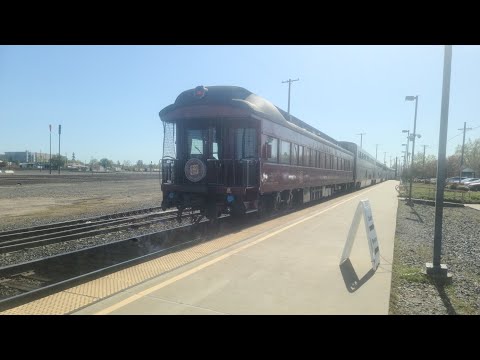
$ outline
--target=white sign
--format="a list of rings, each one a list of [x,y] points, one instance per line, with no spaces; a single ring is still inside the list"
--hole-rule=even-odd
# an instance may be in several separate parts
[[[340,261],[340,265],[347,259],[349,258],[360,221],[363,212],[364,223],[367,235],[373,271],[377,269],[380,263],[380,254],[378,241],[374,224],[371,208],[368,200],[363,200],[359,203],[352,222],[342,256]]]

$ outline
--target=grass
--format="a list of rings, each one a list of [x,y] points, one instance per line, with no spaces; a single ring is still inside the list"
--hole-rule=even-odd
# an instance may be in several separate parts
[[[445,188],[444,193],[444,200],[449,202],[466,203],[480,204],[480,191],[469,191],[457,190]],[[420,199],[431,200],[435,201],[436,185],[432,184],[419,184],[417,183],[412,185],[412,198]],[[404,197],[408,196],[409,187],[407,183],[405,186],[401,186],[400,191],[400,196]]]
[[[415,283],[429,283],[433,284],[433,281],[423,273],[423,270],[415,267],[402,265],[399,265],[397,270],[399,279]]]
[[[452,284],[445,286],[445,292],[448,296],[452,305],[455,310],[456,314],[461,315],[478,315],[478,313],[476,309],[472,305],[465,301],[458,298],[455,293],[455,288],[453,284]]]

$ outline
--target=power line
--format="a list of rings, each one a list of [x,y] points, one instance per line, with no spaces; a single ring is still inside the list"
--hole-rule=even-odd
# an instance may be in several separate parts
[[[463,133],[463,129],[459,129],[457,130],[461,130],[461,132],[449,139],[447,140],[449,141],[453,139],[458,136],[462,135]],[[474,130],[478,128],[480,128],[480,126],[477,126],[473,128],[469,128],[468,130]]]

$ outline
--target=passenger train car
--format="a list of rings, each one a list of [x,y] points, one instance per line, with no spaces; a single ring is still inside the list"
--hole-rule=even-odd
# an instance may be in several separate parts
[[[159,114],[164,126],[164,134],[161,187],[163,194],[162,209],[177,207],[180,215],[186,209],[199,210],[211,220],[223,213],[242,214],[254,211],[272,211],[326,197],[342,190],[358,189],[392,178],[393,172],[353,143],[337,141],[277,107],[267,100],[241,87],[229,86],[198,87],[181,93],[174,103],[161,110]]]

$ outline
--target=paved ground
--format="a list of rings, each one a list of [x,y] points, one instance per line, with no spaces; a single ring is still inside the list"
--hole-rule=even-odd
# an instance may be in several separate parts
[[[388,314],[397,204],[395,186],[399,182],[389,181],[382,184],[273,220],[249,228],[232,235],[240,240],[236,243],[155,277],[137,286],[129,287],[124,291],[77,312],[77,314]],[[381,263],[376,272],[372,272],[367,240],[363,223],[359,228],[351,254],[349,266],[339,267],[339,262],[358,201],[369,198],[380,247]],[[218,238],[211,243],[220,242],[226,239]]]

